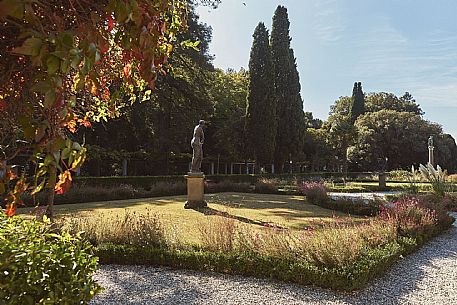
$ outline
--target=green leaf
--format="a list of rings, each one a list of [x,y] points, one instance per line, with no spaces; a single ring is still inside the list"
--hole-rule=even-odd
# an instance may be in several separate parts
[[[0,194],[3,194],[5,191],[5,184],[1,183],[0,184]]]
[[[36,194],[42,190],[45,184],[46,180],[44,178],[38,186],[37,184],[37,186],[31,193],[31,195],[35,195]]]
[[[60,66],[60,59],[57,57],[53,55],[50,55],[47,59],[46,63],[48,71],[48,74],[51,75],[55,74],[58,70]]]
[[[74,40],[73,39],[73,35],[67,32],[63,32],[62,34],[61,32],[61,37],[62,43],[65,47],[70,48],[72,48]]]
[[[66,142],[64,138],[61,136],[59,136],[59,137],[55,139],[54,144],[54,148],[55,150],[59,150],[65,147],[66,146]]]
[[[67,58],[61,62],[60,68],[62,72],[62,73],[67,74],[69,73],[70,69],[70,60]]]
[[[81,149],[81,145],[79,143],[75,142],[73,142],[72,147],[75,151],[76,150],[80,151]]]
[[[71,149],[67,147],[68,148],[63,149],[62,154],[62,159],[68,159],[72,150]]]
[[[32,87],[32,91],[40,93],[45,93],[51,90],[52,88],[52,87],[48,81],[40,81]]]
[[[60,151],[57,151],[53,153],[53,156],[57,164],[58,162],[59,164],[60,158],[61,156]]]
[[[20,47],[15,48],[12,50],[14,53],[31,56],[38,56],[40,53],[41,48],[42,44],[42,40],[38,38],[32,37],[24,41],[23,45]]]
[[[47,108],[47,109],[52,107],[53,106],[56,99],[56,95],[54,90],[49,90],[51,91],[46,92],[45,96],[44,107]]]
[[[81,62],[81,56],[79,54],[75,54],[72,60],[71,61],[71,67],[75,69],[78,68],[78,67]]]
[[[115,17],[118,22],[125,22],[128,17],[130,13],[130,10],[126,3],[123,1],[117,1],[117,3],[116,7],[114,11]]]
[[[52,155],[46,155],[44,162],[44,165],[47,166],[53,163],[54,159]]]

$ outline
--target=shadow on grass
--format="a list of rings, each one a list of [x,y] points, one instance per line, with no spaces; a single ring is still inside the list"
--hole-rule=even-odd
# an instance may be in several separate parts
[[[201,208],[195,208],[194,210],[203,214],[207,216],[210,216],[215,215],[240,221],[244,223],[256,225],[264,227],[272,227],[280,229],[284,229],[284,228],[274,223],[270,222],[266,222],[255,220],[250,219],[245,217],[234,215],[224,211],[220,211],[210,207],[203,207]]]

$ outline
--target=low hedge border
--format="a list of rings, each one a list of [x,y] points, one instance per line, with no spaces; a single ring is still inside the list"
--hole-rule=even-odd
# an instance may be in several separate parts
[[[373,279],[383,274],[402,257],[416,251],[429,240],[438,235],[450,227],[452,224],[444,226],[437,226],[428,233],[416,238],[400,237],[395,241],[378,248],[372,249],[353,264],[339,268],[328,268],[315,266],[309,263],[274,257],[261,256],[257,254],[245,254],[210,252],[199,249],[185,250],[159,248],[137,247],[126,245],[105,244],[97,246],[95,252],[99,258],[101,264],[115,264],[128,265],[134,263],[140,265],[167,266],[176,269],[184,269],[215,272],[264,278],[306,285],[311,285],[343,291],[353,291],[363,288]]]
[[[362,216],[374,216],[378,214],[381,210],[383,206],[380,202],[369,200],[368,202],[358,201],[352,201],[349,199],[338,199],[336,200],[330,199],[328,200],[315,202],[311,203],[319,206],[323,208],[341,212],[353,215]]]
[[[381,248],[371,250],[367,255],[352,265],[337,269],[322,268],[305,262],[293,261],[275,257],[262,256],[255,254],[218,253],[199,250],[175,250],[156,248],[142,248],[125,245],[104,244],[97,247],[95,253],[99,258],[101,264],[120,264],[128,265],[134,262],[141,265],[166,266],[177,269],[185,269],[251,276],[258,278],[265,278],[306,285],[312,285],[344,291],[351,291],[362,288],[372,279],[385,271],[386,267],[395,263],[402,254],[407,252],[407,248],[415,246],[413,240],[406,240],[401,243],[396,242],[388,244]]]
[[[231,174],[205,175],[206,179],[209,181],[217,183],[227,181],[237,183],[248,183],[255,184],[259,179],[266,178],[274,178],[286,180],[303,179],[311,180],[318,179],[341,179],[344,177],[344,173],[333,172],[318,172],[314,173],[277,174]],[[86,177],[82,176],[78,177],[74,177],[74,184],[85,184],[95,186],[116,186],[122,184],[126,184],[134,186],[148,186],[160,182],[184,182],[184,175],[176,175],[172,176],[120,176],[98,177]],[[373,173],[348,173],[347,177],[347,181],[370,182],[375,182],[376,180],[360,178],[362,176],[367,176]]]
[[[410,236],[400,236],[394,241],[377,248],[370,249],[354,263],[341,267],[336,268],[320,267],[305,261],[293,260],[281,257],[263,256],[255,253],[219,252],[204,251],[201,247],[195,246],[184,250],[180,249],[161,247],[143,247],[128,245],[110,244],[102,244],[95,247],[95,253],[99,258],[100,264],[115,264],[128,265],[134,263],[140,265],[166,266],[177,269],[185,269],[251,276],[258,278],[266,278],[306,285],[312,285],[344,291],[351,291],[363,288],[373,279],[383,274],[395,263],[401,258],[416,251],[430,240],[450,228],[455,220],[452,216],[437,225],[425,227],[424,231],[418,235]]]

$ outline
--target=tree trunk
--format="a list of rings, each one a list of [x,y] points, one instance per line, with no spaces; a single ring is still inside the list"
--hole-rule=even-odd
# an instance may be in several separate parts
[[[348,154],[348,145],[345,143],[343,143],[343,171],[345,179],[347,177],[348,167],[348,162],[347,158]]]
[[[50,218],[52,220],[54,215],[53,214],[53,208],[55,195],[56,177],[57,172],[56,165],[51,165],[50,169],[49,170],[49,175],[48,188],[47,201],[46,216]]]

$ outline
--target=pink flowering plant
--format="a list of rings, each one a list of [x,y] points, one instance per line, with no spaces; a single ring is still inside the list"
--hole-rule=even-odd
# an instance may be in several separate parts
[[[309,203],[316,204],[322,203],[328,201],[329,199],[328,195],[327,194],[327,190],[323,182],[304,181],[304,182],[299,185],[299,191],[304,195],[305,195]]]
[[[389,207],[385,207],[382,211],[379,216],[382,219],[392,222],[396,225],[398,233],[403,236],[409,236],[414,237],[426,232],[432,227],[438,224],[437,212],[434,210],[425,206],[417,197],[406,197],[395,202]]]

